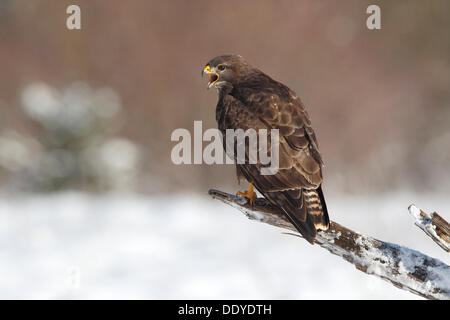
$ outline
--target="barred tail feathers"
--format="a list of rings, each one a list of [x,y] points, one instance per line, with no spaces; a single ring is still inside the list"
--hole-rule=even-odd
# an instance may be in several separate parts
[[[330,222],[326,205],[321,186],[317,189],[303,190],[304,201],[304,205],[306,206],[307,213],[311,218],[313,222],[316,229],[324,230],[328,230]]]

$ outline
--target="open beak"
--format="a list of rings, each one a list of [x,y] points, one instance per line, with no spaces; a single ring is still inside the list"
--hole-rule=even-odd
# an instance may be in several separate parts
[[[203,70],[202,74],[202,78],[205,74],[208,74],[209,75],[209,79],[207,89],[210,89],[219,79],[219,75],[217,72],[213,71],[209,65],[207,65]]]

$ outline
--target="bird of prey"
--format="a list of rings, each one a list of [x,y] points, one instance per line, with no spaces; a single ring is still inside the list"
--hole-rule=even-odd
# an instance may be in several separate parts
[[[318,229],[325,230],[329,229],[329,219],[326,205],[321,186],[322,182],[322,159],[318,146],[315,134],[311,126],[311,122],[304,105],[294,92],[286,86],[270,77],[257,68],[253,67],[240,55],[221,55],[210,60],[203,69],[202,75],[209,74],[208,88],[216,87],[218,95],[218,102],[216,108],[216,118],[218,126],[224,137],[227,129],[257,130],[266,129],[269,134],[271,129],[279,129],[279,168],[276,174],[270,175],[262,175],[260,171],[262,164],[258,162],[253,164],[246,162],[242,164],[236,164],[238,177],[244,177],[250,184],[248,192],[237,194],[249,198],[252,203],[257,195],[253,192],[253,186],[271,203],[280,209],[305,239],[313,244]]]

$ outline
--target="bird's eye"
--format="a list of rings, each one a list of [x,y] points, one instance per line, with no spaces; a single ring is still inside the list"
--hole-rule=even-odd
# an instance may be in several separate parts
[[[224,65],[220,64],[217,66],[218,71],[224,71],[226,67]]]

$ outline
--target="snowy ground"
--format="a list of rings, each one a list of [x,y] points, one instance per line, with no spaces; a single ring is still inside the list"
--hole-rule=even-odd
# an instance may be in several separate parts
[[[217,201],[197,195],[172,195],[162,198],[153,198],[140,195],[109,195],[97,196],[74,192],[49,195],[21,195],[0,197],[0,299],[7,299],[229,299],[417,299],[414,295],[396,288],[384,281],[358,271],[350,264],[320,248],[295,237],[282,234],[280,229],[247,220],[240,212]],[[328,205],[332,219],[353,229],[380,239],[406,245],[450,264],[449,256],[416,227],[407,213],[408,204],[414,203],[426,211],[437,211],[450,221],[450,199],[439,196],[398,193],[393,195],[370,198],[328,195]]]

